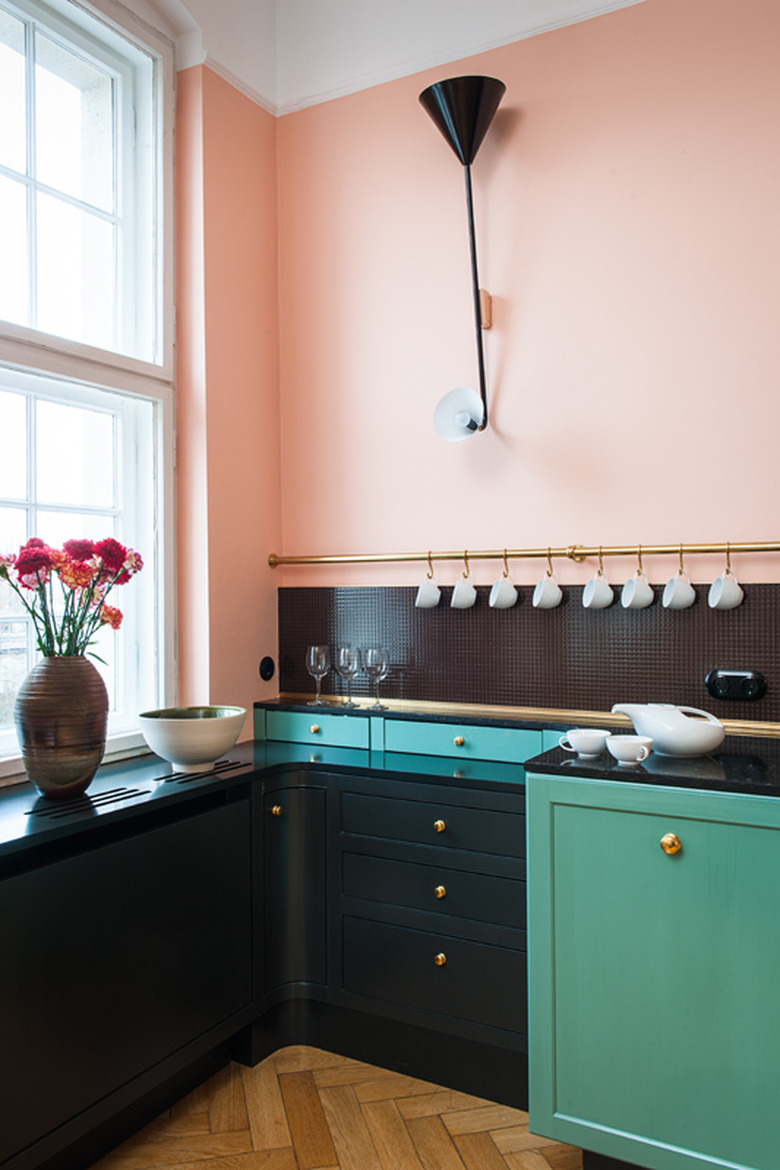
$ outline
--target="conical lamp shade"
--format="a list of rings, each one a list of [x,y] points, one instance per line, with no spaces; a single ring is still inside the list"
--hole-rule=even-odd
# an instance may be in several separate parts
[[[420,101],[453,149],[463,165],[471,165],[491,123],[506,88],[503,82],[493,78],[478,76],[464,76],[438,82],[423,91],[419,96]]]

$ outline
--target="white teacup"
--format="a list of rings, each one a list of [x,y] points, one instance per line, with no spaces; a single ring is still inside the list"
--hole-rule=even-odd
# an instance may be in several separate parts
[[[470,576],[461,576],[457,581],[453,589],[451,604],[451,608],[465,609],[474,606],[477,596],[476,588],[473,584]]]
[[[511,577],[507,573],[498,578],[493,585],[489,597],[489,606],[500,609],[509,608],[515,605],[518,599],[518,594]]]
[[[438,583],[435,577],[428,577],[426,576],[419,586],[415,601],[415,606],[419,608],[431,608],[435,607],[439,604],[441,593]]]
[[[577,753],[581,759],[594,758],[603,752],[605,745],[610,737],[610,732],[602,729],[588,728],[576,728],[568,731],[559,741],[559,745],[563,750]]]
[[[556,608],[562,601],[562,591],[554,574],[548,572],[545,577],[541,578],[535,587],[532,600],[533,606],[541,609]]]
[[[612,603],[614,596],[613,591],[602,571],[598,570],[596,574],[587,582],[583,590],[582,603],[584,607],[591,609],[601,609],[606,608]]]
[[[635,765],[646,759],[650,754],[653,742],[652,738],[635,735],[610,735],[607,740],[607,747],[612,756],[622,764]]]
[[[726,568],[719,577],[715,579],[710,587],[708,595],[708,604],[711,608],[715,608],[728,610],[738,607],[742,602],[744,594],[732,570]]]
[[[652,604],[654,597],[652,586],[648,582],[644,572],[637,571],[624,585],[621,594],[621,603],[624,608],[631,608],[640,609],[645,608]]]
[[[670,578],[664,588],[662,599],[662,603],[665,608],[678,609],[688,608],[694,603],[696,595],[687,573],[679,569],[674,577]]]

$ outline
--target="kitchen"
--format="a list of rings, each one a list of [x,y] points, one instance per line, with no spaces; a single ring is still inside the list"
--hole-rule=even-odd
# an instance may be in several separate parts
[[[426,550],[766,541],[773,533],[777,272],[777,13],[770,1],[645,0],[583,21],[487,43],[479,33],[421,61],[415,36],[419,14],[409,10],[409,45],[402,67],[372,66],[370,43],[384,39],[346,7],[338,23],[305,26],[311,55],[354,39],[352,73],[342,88],[324,72],[301,97],[286,91],[280,117],[262,104],[263,88],[240,72],[265,10],[244,11],[253,35],[228,50],[203,10],[204,51],[178,72],[177,133],[179,488],[179,701],[210,697],[247,706],[276,696],[279,679],[259,680],[259,659],[285,654],[277,635],[277,589],[416,588],[425,565],[269,567],[268,553],[315,554]],[[432,429],[433,408],[447,389],[475,381],[462,188],[450,153],[419,106],[418,92],[444,75],[473,72],[502,78],[508,92],[474,167],[481,277],[493,297],[493,328],[485,335],[491,414],[489,429],[462,445],[443,444]],[[777,582],[777,554],[734,556],[734,567],[745,589]],[[555,562],[561,585],[575,590],[596,571],[593,558]],[[686,560],[694,581],[709,582],[724,568],[722,553]],[[530,587],[546,571],[544,560],[509,564],[516,583]],[[667,580],[675,562],[648,554],[643,565],[653,584]],[[632,555],[607,564],[614,585],[634,573]],[[473,561],[475,580],[487,587],[502,565]],[[437,568],[441,585],[453,585],[462,567],[453,561]],[[524,624],[545,620],[524,597],[516,612]],[[592,670],[604,687],[612,664],[595,653]],[[463,666],[456,655],[444,668],[454,678]],[[182,49],[194,39],[182,15]],[[656,697],[685,702],[677,691]]]

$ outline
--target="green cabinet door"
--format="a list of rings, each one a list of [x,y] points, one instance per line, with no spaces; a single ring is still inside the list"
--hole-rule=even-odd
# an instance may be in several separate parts
[[[638,784],[531,776],[528,781],[529,1017],[532,1131],[653,1170],[701,1166],[776,1170],[780,1148],[780,1112],[777,1107],[777,1078],[780,1067],[780,911],[780,801],[767,798],[685,791]],[[665,853],[660,842],[671,833],[682,843],[678,852]]]

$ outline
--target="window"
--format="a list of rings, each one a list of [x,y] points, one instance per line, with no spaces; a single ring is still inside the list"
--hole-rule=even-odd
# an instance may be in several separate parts
[[[28,0],[16,7],[0,0],[0,249],[5,260],[0,271],[0,319],[79,342],[151,361],[159,360],[159,344],[155,324],[157,306],[154,239],[153,111],[154,59],[95,21],[74,28],[53,10]]]
[[[112,0],[94,0],[89,9],[70,0],[0,0],[0,383],[0,552],[11,553],[33,535],[59,548],[69,538],[113,536],[142,554],[145,569],[111,597],[125,617],[118,632],[104,626],[95,649],[110,695],[109,747],[122,749],[141,743],[137,712],[176,699],[173,692],[172,551],[173,440],[171,175],[172,57],[169,45]],[[18,748],[13,726],[14,695],[37,655],[32,625],[11,589],[0,581],[0,776],[18,769]]]

